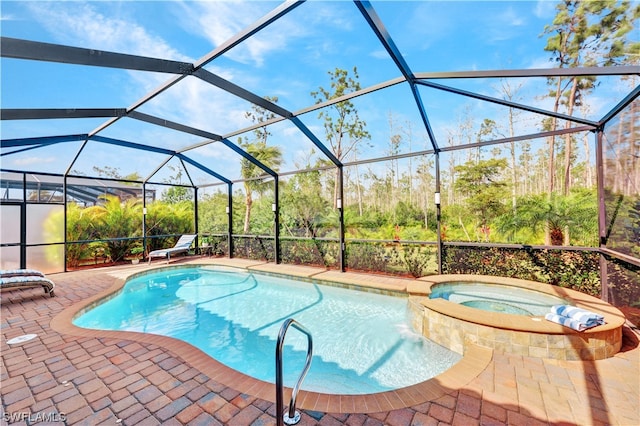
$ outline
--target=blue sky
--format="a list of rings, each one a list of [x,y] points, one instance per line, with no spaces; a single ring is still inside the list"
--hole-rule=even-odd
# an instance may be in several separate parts
[[[2,36],[190,62],[194,62],[279,5],[275,2],[161,1],[2,1]],[[360,85],[364,88],[402,76],[351,1],[308,1],[268,28],[207,65],[206,69],[259,95],[278,96],[280,105],[294,113],[315,103],[310,92],[330,85],[328,73],[336,68],[358,69]],[[413,72],[551,68],[543,29],[555,17],[555,1],[402,1],[371,2]],[[121,108],[130,106],[173,76],[140,72],[18,60],[2,58],[2,108]],[[141,107],[139,111],[225,136],[252,124],[245,116],[251,105],[191,76]],[[407,83],[353,99],[373,138],[358,154],[359,159],[389,155],[389,134],[411,130],[411,141],[406,137],[400,151],[405,152],[430,148]],[[449,139],[462,138],[458,127],[469,119],[476,128],[484,117],[502,117],[506,110],[425,88],[419,89],[440,145],[446,146]],[[72,168],[88,175],[93,165],[118,167],[123,175],[138,170],[144,177],[166,159],[163,155],[141,154],[91,141]],[[176,149],[200,142],[204,139],[129,119],[121,119],[99,135]],[[107,121],[103,119],[1,121],[2,139],[88,133]],[[72,142],[1,158],[3,168],[63,172],[79,149],[78,142]],[[282,146],[285,160],[282,170],[287,172],[308,161],[312,145],[289,121],[273,126],[270,142]],[[197,160],[231,179],[239,179],[238,156],[218,143],[188,152]],[[607,78],[591,98],[588,118],[599,119],[631,89],[622,86],[618,78]],[[547,90],[545,79],[512,79],[508,82],[517,93],[517,101],[533,103],[540,108],[550,108],[551,101],[543,97]],[[440,82],[500,98],[500,79]],[[299,117],[321,140],[325,139],[322,123],[314,112]],[[517,127],[525,134],[540,130],[539,119],[523,113]],[[171,173],[170,167],[154,177],[157,182],[167,178]],[[202,182],[209,178],[194,169],[192,179]]]

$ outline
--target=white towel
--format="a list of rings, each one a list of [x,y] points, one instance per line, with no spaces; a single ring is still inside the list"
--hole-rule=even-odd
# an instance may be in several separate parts
[[[545,315],[545,319],[562,325],[573,329],[579,331],[583,331],[594,326],[589,326],[579,321],[560,315],[552,313],[548,313]]]
[[[591,327],[604,324],[604,316],[599,314],[582,309],[574,306],[564,305],[554,305],[551,309],[551,313],[567,317],[580,322],[584,324],[588,327]]]

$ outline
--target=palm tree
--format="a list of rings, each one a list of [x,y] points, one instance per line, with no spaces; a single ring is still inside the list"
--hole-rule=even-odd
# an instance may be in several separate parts
[[[282,162],[282,152],[280,148],[276,146],[270,147],[266,143],[270,133],[265,124],[253,130],[254,139],[251,142],[248,137],[238,139],[239,144],[248,153],[260,162],[271,169],[276,171]],[[254,191],[260,193],[264,192],[266,188],[261,178],[264,174],[263,170],[245,158],[241,159],[241,174],[244,180],[245,198],[245,217],[243,233],[248,234],[250,227],[250,221],[251,209],[253,201],[252,194]],[[275,113],[258,105],[253,105],[252,110],[245,113],[245,117],[249,119],[254,123],[263,124],[276,117]],[[265,100],[274,103],[278,102],[278,96],[265,96]]]
[[[252,192],[262,193],[266,190],[266,186],[260,177],[264,176],[264,171],[246,159],[244,157],[241,161],[241,174],[244,180],[245,200],[245,216],[243,233],[248,234],[250,227],[250,221],[251,209],[253,202]],[[280,147],[276,146],[267,146],[264,140],[245,144],[243,146],[247,152],[263,164],[273,170],[277,170],[282,162],[282,152]]]
[[[588,191],[573,191],[567,196],[554,194],[549,198],[541,195],[528,197],[518,203],[515,218],[512,212],[504,215],[498,220],[499,227],[502,232],[513,232],[527,225],[533,230],[538,230],[542,225],[550,239],[544,244],[557,245],[570,245],[570,232],[581,235],[583,240],[585,235],[597,235],[597,203],[593,194]]]
[[[98,234],[101,239],[108,239],[106,243],[112,262],[117,262],[124,259],[125,256],[136,243],[136,241],[125,239],[130,237],[141,236],[142,206],[141,200],[132,198],[122,201],[117,196],[105,196],[105,201],[104,206],[100,206],[97,215],[98,221]]]
[[[155,201],[148,206],[148,213],[145,218],[146,222],[146,236],[152,236],[174,234],[181,234],[193,232],[193,203],[189,201],[182,201],[175,203],[169,203],[165,201]],[[174,237],[157,237],[148,239],[147,250],[150,251],[167,247],[175,243]]]
[[[86,240],[93,240],[96,236],[98,219],[100,212],[100,207],[94,206],[83,208],[75,203],[67,203],[67,226],[66,231],[67,237],[67,241],[72,242]],[[92,245],[88,243],[72,243],[67,245],[67,263],[69,267],[74,268],[79,267],[81,259],[91,258],[93,253]],[[53,235],[59,235],[59,228],[63,222],[63,218],[51,215],[45,222],[45,233]]]

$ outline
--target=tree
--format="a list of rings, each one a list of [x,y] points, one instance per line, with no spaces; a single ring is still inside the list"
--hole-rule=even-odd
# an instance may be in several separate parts
[[[478,226],[486,241],[489,241],[489,224],[496,217],[503,213],[505,206],[503,202],[506,198],[506,185],[501,179],[501,175],[507,164],[505,159],[490,159],[488,160],[482,160],[475,163],[470,161],[462,165],[456,167],[455,171],[458,175],[454,185],[457,190],[467,197],[466,203],[471,213],[475,214],[478,219]]]
[[[637,194],[640,182],[640,100],[636,99],[618,115],[617,119],[607,124],[605,136],[607,140],[604,163],[604,171],[605,187],[609,189],[615,194],[630,196]],[[637,84],[638,79],[629,79],[629,83]]]
[[[111,178],[118,180],[124,180],[141,181],[142,179],[140,175],[137,171],[124,176],[122,176],[119,168],[117,167],[105,166],[102,168],[98,166],[93,166],[92,169],[100,176]]]
[[[66,237],[69,244],[67,244],[67,262],[69,267],[74,268],[78,267],[82,259],[92,257],[92,251],[90,243],[75,243],[76,241],[91,240],[97,237],[98,218],[100,214],[100,207],[95,206],[83,208],[75,203],[67,203],[66,222]],[[51,225],[63,222],[62,217],[59,220],[51,221]]]
[[[544,34],[551,34],[544,49],[551,52],[553,60],[562,68],[571,68],[587,66],[609,66],[625,60],[630,51],[625,49],[627,37],[634,27],[633,20],[639,14],[640,6],[636,6],[631,12],[629,1],[604,0],[600,1],[563,0],[555,6],[558,12],[551,25],[545,27]],[[567,115],[572,115],[575,107],[580,105],[585,96],[595,87],[596,79],[592,76],[575,76],[568,79],[560,77],[549,79],[549,83],[554,85],[554,89],[549,94],[554,97],[554,112],[558,112],[560,105],[565,104]],[[570,173],[573,153],[571,135],[567,134],[565,138],[564,157],[563,194],[568,195],[571,185]],[[552,135],[549,144],[549,168],[550,190],[553,190],[554,166],[553,160],[555,139]],[[550,130],[556,130],[557,120],[554,116]],[[570,128],[571,122],[567,121],[564,128]]]
[[[498,221],[502,230],[508,230],[512,227],[522,227],[526,224],[534,231],[544,227],[545,233],[549,235],[551,245],[571,245],[570,233],[581,235],[587,244],[596,244],[598,241],[588,241],[591,236],[597,235],[597,201],[595,195],[590,191],[574,191],[568,196],[554,194],[550,197],[540,195],[528,197],[519,201],[516,215],[518,222],[504,217]]]
[[[435,177],[430,174],[434,166],[434,159],[423,156],[420,157],[418,165],[416,169],[416,173],[418,181],[418,197],[421,197],[420,204],[422,208],[424,219],[424,227],[429,229],[429,215],[430,201],[433,199],[435,190],[434,187],[434,183]]]
[[[228,202],[228,193],[218,190],[212,194],[205,194],[199,202],[198,204],[199,224],[200,229],[204,232],[219,233],[225,233],[228,229],[228,218],[225,212]]]
[[[411,204],[414,202],[413,197],[413,184],[414,180],[413,167],[413,158],[411,155],[408,160],[408,178],[409,186],[408,184],[409,194],[409,203]],[[408,142],[408,146],[409,152],[412,152],[413,136],[413,130],[411,122],[407,120],[406,127],[401,127],[401,131],[405,136],[406,141]]]
[[[182,186],[172,186],[162,193],[162,199],[170,204],[176,204],[181,202],[186,201],[192,202],[193,198],[193,191],[189,188]]]
[[[316,170],[307,172],[294,174],[288,185],[287,190],[283,198],[284,204],[282,212],[284,217],[283,224],[289,228],[289,233],[294,236],[315,237],[323,236],[318,234],[321,215],[326,211],[328,202],[321,197],[321,187],[320,172]]]
[[[175,203],[169,203],[165,201],[156,201],[148,205],[145,219],[147,236],[152,236],[193,233],[194,206],[192,201],[183,201]],[[175,242],[172,238],[157,237],[149,240],[149,244],[147,248],[150,251],[163,248],[169,246]]]
[[[515,142],[511,141],[509,144],[510,164],[511,172],[511,184],[512,208],[515,214],[518,185],[518,175],[516,159],[516,149]],[[512,85],[508,79],[502,79],[500,91],[501,91],[503,99],[513,102],[518,99],[518,93],[522,86],[522,82],[515,87],[512,87]],[[511,138],[515,137],[515,124],[516,120],[520,114],[520,112],[514,108],[510,107],[508,109],[508,131],[507,136]],[[525,176],[529,173],[528,172],[525,162],[525,168],[524,172]]]
[[[396,190],[400,188],[399,182],[400,176],[398,160],[393,158],[390,160],[391,186],[390,201],[395,206],[399,200],[399,195]],[[393,117],[391,113],[389,113],[389,127],[390,131],[389,146],[389,150],[387,154],[392,157],[397,156],[400,152],[400,148],[402,141],[402,136],[395,131]]]
[[[630,254],[636,257],[640,257],[640,196],[630,205],[627,213],[629,217],[628,221],[624,226],[625,240],[628,241]]]
[[[105,205],[97,207],[96,217],[99,221],[97,228],[98,237],[102,239],[109,239],[106,243],[109,253],[113,262],[117,262],[124,259],[125,256],[135,244],[135,240],[130,240],[125,238],[137,236],[141,236],[142,206],[140,201],[136,199],[129,199],[122,202],[117,196],[105,196]]]
[[[239,138],[238,142],[247,152],[263,164],[272,169],[277,170],[282,162],[282,152],[279,146],[267,146],[267,140],[270,135],[266,124],[253,130],[254,139],[251,140]],[[260,177],[264,176],[264,171],[247,159],[242,157],[241,164],[241,174],[244,180],[245,200],[245,215],[243,233],[245,234],[249,233],[251,210],[253,202],[253,192],[257,192],[261,193],[265,191],[265,185]],[[275,114],[257,105],[253,105],[251,111],[245,113],[245,117],[250,119],[255,123],[264,123],[273,118],[275,118]],[[277,102],[278,97],[265,97],[268,101]]]
[[[319,118],[324,119],[325,136],[335,157],[341,161],[357,151],[359,144],[366,139],[370,139],[370,135],[366,128],[366,122],[360,118],[354,105],[349,99],[334,104],[327,108],[320,111]],[[312,97],[319,103],[335,99],[352,92],[360,90],[359,78],[356,67],[353,67],[353,78],[349,75],[348,71],[338,68],[329,73],[331,80],[331,91],[320,87],[317,91],[311,92]],[[334,187],[334,209],[337,205],[339,182],[337,169]]]
[[[477,134],[476,139],[478,143],[484,140],[488,139],[492,139],[496,137],[497,133],[497,125],[495,121],[491,119],[485,118],[481,124],[480,123],[480,128]],[[476,161],[480,161],[482,152],[480,146],[478,146],[477,151]]]
[[[243,233],[247,234],[250,229],[250,219],[253,202],[253,192],[263,193],[266,189],[265,183],[262,182],[261,176],[264,176],[264,172],[244,157],[241,161],[241,174],[244,180],[245,200],[245,213]],[[274,146],[267,146],[265,142],[258,141],[243,145],[247,152],[263,164],[273,169],[277,169],[282,161],[282,155],[280,147]]]
[[[193,200],[193,191],[189,188],[180,185],[182,184],[182,178],[183,172],[182,168],[169,165],[167,167],[175,173],[168,178],[166,182],[177,186],[172,186],[162,193],[162,199],[168,203],[175,204],[185,201],[192,202]]]

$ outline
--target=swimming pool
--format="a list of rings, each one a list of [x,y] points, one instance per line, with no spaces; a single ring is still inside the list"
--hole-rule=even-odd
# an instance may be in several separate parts
[[[568,304],[567,300],[560,297],[521,287],[492,284],[484,282],[449,282],[432,286],[430,298],[442,298],[461,305],[483,310],[516,315],[535,316],[543,316],[549,311],[553,305]]]
[[[275,379],[275,344],[279,328],[285,319],[292,317],[311,331],[314,341],[314,356],[310,370],[303,384],[302,389],[324,393],[357,395],[380,392],[420,383],[443,372],[461,359],[461,355],[440,346],[411,331],[407,317],[407,299],[292,280],[223,267],[168,268],[132,278],[118,294],[76,318],[73,322],[76,326],[93,329],[134,331],[169,336],[188,342],[229,367],[255,378],[273,383]],[[306,337],[294,331],[290,331],[285,342],[284,359],[284,385],[293,386],[302,367],[306,354]]]

